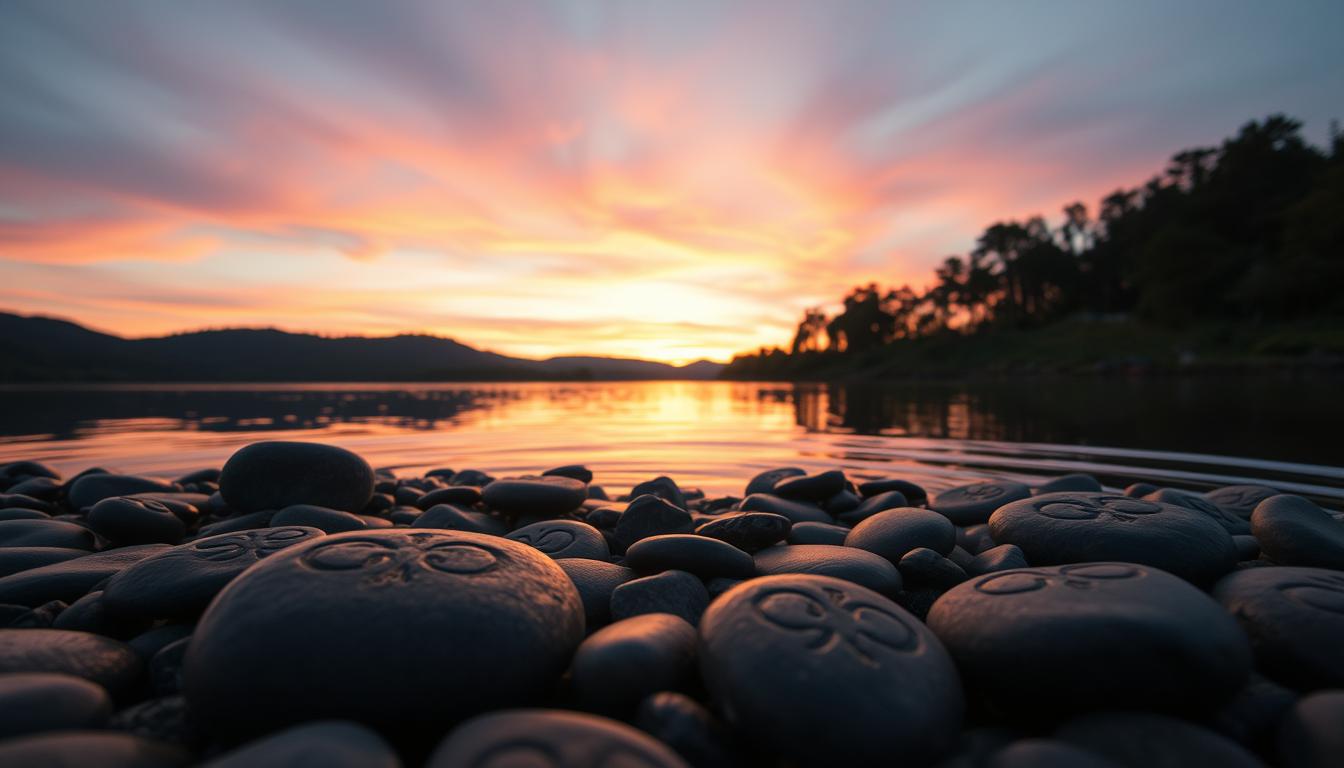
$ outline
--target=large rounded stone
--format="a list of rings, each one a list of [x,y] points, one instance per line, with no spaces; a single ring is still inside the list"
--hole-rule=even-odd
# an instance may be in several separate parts
[[[507,534],[507,538],[529,545],[555,559],[574,558],[605,560],[610,556],[609,547],[601,532],[589,524],[572,520],[549,520],[526,525]]]
[[[543,554],[519,542],[477,534],[426,530],[354,532],[323,537],[270,556],[238,577],[212,602],[193,634],[183,669],[183,689],[194,711],[219,732],[248,732],[306,720],[338,717],[392,729],[431,733],[474,713],[530,700],[555,684],[584,634],[584,613],[578,592],[563,571]]]
[[[67,521],[48,519],[15,519],[0,521],[0,548],[23,547],[43,547],[80,549],[91,551],[97,548],[98,543],[94,532],[87,528]]]
[[[97,684],[119,699],[125,699],[137,682],[143,670],[143,662],[129,646],[116,640],[83,632],[49,629],[0,629],[0,674],[19,673],[55,673],[75,676]]]
[[[1205,514],[1173,505],[1104,493],[1059,493],[1038,496],[1013,502],[998,509],[988,521],[994,541],[1017,545],[1033,565],[1057,565],[1088,562],[1123,561],[1153,566],[1204,586],[1231,570],[1237,562],[1237,550],[1229,532]]]
[[[664,744],[625,724],[599,716],[556,710],[513,710],[482,715],[460,725],[439,745],[426,764],[426,768],[494,768],[543,766],[550,768],[689,768],[683,760]]]
[[[750,578],[757,574],[752,556],[724,541],[694,534],[663,534],[642,539],[630,546],[626,554],[625,564],[636,571],[645,574],[671,570],[682,570],[703,578],[719,577]]]
[[[88,512],[87,523],[96,533],[117,544],[148,544],[153,543],[176,544],[182,540],[186,532],[186,524],[164,504],[153,499],[143,498],[111,497],[98,502]]]
[[[927,548],[945,556],[951,552],[956,543],[955,526],[943,515],[927,510],[915,508],[899,508],[879,512],[867,518],[854,527],[845,539],[845,546],[865,550],[881,556],[895,564],[910,551],[920,548]]]
[[[664,613],[651,613],[624,619],[601,629],[584,640],[575,653],[571,673],[572,686],[576,698],[583,709],[613,716],[629,716],[643,698],[663,690],[674,690],[682,687],[695,669],[697,634],[695,628],[682,618]]]
[[[578,508],[587,497],[587,485],[582,481],[562,476],[547,476],[512,478],[495,480],[484,487],[482,499],[490,507],[510,514],[529,515],[548,517],[568,513]]]
[[[161,619],[193,619],[205,610],[211,599],[234,578],[256,562],[286,548],[323,536],[323,532],[312,527],[290,526],[249,530],[207,537],[163,551],[132,564],[112,577],[103,591],[103,600],[108,610],[119,615]]]
[[[948,591],[933,604],[926,622],[955,658],[969,685],[1007,713],[1047,715],[1061,711],[1133,707],[1195,710],[1228,699],[1244,684],[1251,670],[1251,651],[1242,632],[1214,601],[1188,583],[1159,570],[1128,563],[1091,563],[1003,571],[972,579]],[[1075,695],[1082,684],[1089,693],[1085,698]]]
[[[26,570],[0,578],[0,604],[16,604],[35,607],[51,601],[74,602],[89,592],[93,587],[122,570],[146,558],[169,549],[168,545],[156,544],[123,547]]]
[[[169,492],[180,490],[171,482],[158,478],[106,473],[93,473],[84,475],[73,481],[69,487],[67,500],[70,507],[76,510],[86,509],[107,498],[149,492]]]
[[[902,589],[902,578],[896,566],[881,556],[861,549],[841,546],[800,544],[770,547],[757,553],[755,557],[756,568],[761,575],[810,574],[827,576],[845,580],[888,596],[894,595]]]
[[[1241,625],[1249,637],[1260,668],[1267,675],[1297,688],[1310,689],[1344,686],[1344,618],[1344,573],[1325,569],[1290,567],[1260,567],[1237,571],[1226,576],[1215,585],[1211,593]]]
[[[963,703],[958,673],[938,639],[909,613],[881,595],[843,580],[812,574],[755,578],[730,590],[712,604],[701,624],[701,671],[713,699],[735,730],[761,752],[778,755],[802,766],[889,765],[894,756],[916,765],[930,761],[948,750],[961,726]]]
[[[1278,495],[1266,499],[1256,506],[1250,521],[1251,529],[1266,556],[1282,565],[1325,568],[1344,571],[1344,524],[1310,501],[1294,495]]]
[[[219,479],[220,493],[231,508],[244,512],[282,509],[295,504],[308,504],[350,512],[359,512],[373,496],[374,472],[363,458],[343,448],[315,443],[280,441],[265,441],[251,444],[234,453],[224,465]]]

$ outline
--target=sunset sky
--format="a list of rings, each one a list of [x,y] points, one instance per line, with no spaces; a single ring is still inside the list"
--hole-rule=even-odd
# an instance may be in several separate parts
[[[980,230],[995,219],[1043,213],[1145,180],[1178,148],[1218,142],[1247,120],[1280,110],[1304,120],[1309,139],[1324,144],[1330,118],[1344,116],[1344,2],[1176,2],[461,2],[390,3],[337,0],[189,3],[5,1],[0,18],[0,310],[57,315],[128,336],[207,327],[267,325],[333,334],[437,333],[494,351],[536,357],[584,352],[683,361],[787,342],[802,308],[834,300],[859,281],[922,285],[943,256],[967,250]]]

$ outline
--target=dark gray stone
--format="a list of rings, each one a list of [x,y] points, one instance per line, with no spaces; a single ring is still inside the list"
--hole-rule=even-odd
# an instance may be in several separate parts
[[[937,494],[930,507],[961,527],[987,522],[997,509],[1008,503],[1028,498],[1031,494],[1030,489],[1024,483],[1002,480],[996,480],[955,487]]]
[[[532,546],[553,559],[570,558],[583,558],[603,561],[610,557],[608,546],[600,531],[587,523],[571,520],[550,520],[525,526],[507,534],[507,538]]]
[[[95,683],[109,692],[114,699],[124,702],[133,691],[143,671],[143,663],[138,655],[125,643],[109,638],[82,632],[48,629],[0,629],[0,675],[14,673],[51,673],[71,675]]]
[[[614,527],[615,538],[623,550],[641,539],[656,535],[674,533],[688,533],[694,528],[690,513],[683,508],[652,494],[644,494],[634,498],[621,514]]]
[[[852,526],[882,511],[909,506],[906,497],[898,491],[886,491],[886,492],[865,498],[857,505],[851,509],[836,516],[839,521]]]
[[[879,555],[896,564],[909,552],[920,547],[931,549],[941,555],[948,555],[956,543],[955,528],[949,520],[941,514],[927,510],[907,507],[880,512],[859,523],[846,537],[845,546],[862,549]]]
[[[124,547],[18,572],[0,579],[0,603],[6,603],[36,606],[54,600],[74,602],[105,580],[122,570],[146,558],[169,549],[167,545],[153,544]]]
[[[315,528],[329,534],[363,530],[370,526],[366,519],[358,515],[329,508],[306,504],[300,504],[286,507],[277,512],[270,520],[270,527],[306,527]]]
[[[428,510],[434,506],[441,504],[445,504],[469,507],[481,502],[483,496],[480,488],[472,486],[451,486],[430,491],[418,497],[413,504],[422,510]]]
[[[1277,753],[1284,768],[1337,768],[1344,763],[1344,691],[1330,691],[1312,694],[1299,700],[1288,712],[1282,723],[1278,736]]]
[[[669,570],[650,576],[634,579],[619,585],[611,592],[610,615],[616,621],[651,613],[668,613],[681,618],[693,625],[697,624],[709,603],[709,595],[701,580],[692,574],[682,571]]]
[[[0,711],[5,715],[0,720],[0,740],[50,731],[95,730],[103,727],[112,711],[112,702],[107,692],[100,686],[81,677],[66,674],[37,672],[33,673],[13,673],[0,675]]]
[[[702,578],[723,577],[749,579],[757,574],[752,556],[724,541],[694,534],[665,534],[641,539],[630,546],[626,553],[625,564],[639,573],[644,574],[673,570],[685,571]]]
[[[1344,574],[1334,570],[1296,567],[1263,567],[1237,571],[1226,576],[1213,587],[1212,594],[1240,624],[1249,638],[1260,669],[1268,676],[1295,688],[1310,690],[1329,687],[1344,687],[1344,655],[1338,651],[1344,644]]]
[[[495,480],[484,487],[481,500],[489,507],[511,515],[533,515],[539,517],[552,517],[568,513],[577,509],[587,497],[586,484],[573,478],[558,476],[540,476],[501,479]]]
[[[756,494],[768,494],[772,493],[776,484],[780,481],[787,478],[803,476],[807,474],[804,469],[796,467],[786,467],[768,470],[755,475],[748,483],[743,493],[744,497]]]
[[[1252,531],[1266,556],[1281,565],[1324,568],[1344,571],[1344,524],[1310,501],[1294,495],[1277,495],[1264,500],[1255,508],[1250,521]]]
[[[326,768],[401,768],[402,764],[394,750],[375,732],[357,723],[337,720],[323,720],[291,727],[251,742],[203,764],[200,768],[300,768],[307,766]]]
[[[1030,565],[1019,547],[1011,544],[1004,544],[986,550],[973,558],[966,570],[969,575],[976,576],[1002,571],[1028,567]]]
[[[585,466],[581,465],[566,465],[546,470],[542,472],[542,476],[558,476],[571,478],[580,481],[586,485],[592,482],[593,476],[593,472]]]
[[[70,560],[89,555],[87,550],[70,548],[48,547],[0,547],[0,578],[24,571]]]
[[[850,528],[834,524],[817,522],[804,522],[791,527],[787,543],[795,545],[822,545],[843,546],[845,539],[849,535]]]
[[[1234,485],[1215,489],[1204,494],[1204,498],[1216,504],[1223,509],[1245,520],[1249,520],[1256,506],[1267,498],[1281,494],[1276,489],[1260,485]]]
[[[905,497],[909,506],[920,506],[926,504],[928,500],[927,492],[923,487],[905,480],[896,478],[889,478],[862,482],[858,486],[858,491],[862,497],[870,497],[891,491],[897,491]]]
[[[963,582],[968,578],[966,573],[960,566],[930,549],[921,547],[910,551],[902,557],[897,565],[906,588],[927,588],[945,591]]]
[[[699,535],[721,540],[747,553],[752,553],[786,539],[789,535],[792,524],[787,517],[767,512],[744,512],[735,514],[726,514],[698,526],[694,531]]]
[[[662,613],[652,613],[631,617],[606,626],[584,640],[575,652],[571,669],[571,682],[576,701],[584,710],[620,717],[630,716],[643,699],[659,691],[679,689],[690,679],[696,668],[697,633],[692,625],[680,617]]]
[[[77,549],[92,551],[97,548],[98,544],[94,531],[77,524],[60,520],[48,519],[21,519],[0,521],[0,548],[23,547],[47,547]]]
[[[167,544],[178,544],[186,534],[186,525],[168,506],[156,500],[144,498],[110,497],[102,500],[93,505],[87,516],[87,524],[98,534],[119,545],[160,543]]]
[[[737,768],[744,763],[736,753],[730,736],[723,724],[706,708],[690,696],[675,691],[663,691],[648,697],[641,703],[634,723],[642,730],[670,747],[695,768]]]
[[[771,493],[776,496],[789,500],[814,502],[818,503],[828,500],[846,489],[848,482],[842,470],[831,470],[812,475],[795,476],[779,479]]]
[[[895,565],[883,557],[861,549],[841,546],[815,545],[785,545],[768,548],[756,554],[755,559],[757,570],[761,575],[802,574],[824,575],[848,581],[885,595],[895,595],[902,587],[902,579]]]
[[[479,716],[457,727],[436,748],[424,768],[492,768],[544,766],[548,768],[595,768],[599,766],[617,768],[690,768],[670,748],[628,725],[599,716],[558,710],[531,709],[503,711]]]
[[[984,763],[984,768],[1117,768],[1117,764],[1065,742],[1051,739],[1031,738],[1016,741],[991,755]]]
[[[660,498],[683,510],[688,508],[685,496],[681,490],[671,478],[665,476],[661,476],[652,480],[643,482],[633,487],[629,496],[632,500],[647,494]]]
[[[571,580],[578,591],[584,607],[587,629],[591,631],[608,623],[611,617],[611,597],[614,590],[620,585],[637,578],[637,574],[629,568],[603,561],[580,558],[564,558],[555,561]]]
[[[1164,488],[1146,495],[1142,498],[1148,500],[1171,504],[1202,513],[1219,524],[1232,535],[1246,535],[1251,533],[1249,522],[1245,519],[1225,510],[1216,504],[1199,495],[1170,488]]]
[[[411,523],[411,527],[432,529],[455,530],[498,536],[505,536],[508,532],[508,526],[499,518],[479,512],[463,509],[447,504],[437,504],[422,513]]]
[[[1063,492],[1100,492],[1104,490],[1099,481],[1091,475],[1083,473],[1073,473],[1053,478],[1043,483],[1037,487],[1035,493],[1040,494]]]
[[[1193,766],[1218,766],[1222,768],[1263,768],[1261,761],[1235,743],[1205,728],[1171,717],[1145,712],[1101,712],[1080,717],[1065,724],[1056,732],[1055,737],[1127,768],[1189,768]]]
[[[73,510],[83,510],[91,507],[103,499],[145,492],[169,492],[179,490],[173,483],[160,478],[101,473],[85,475],[72,482],[68,489],[67,502]]]
[[[349,512],[359,512],[373,496],[374,472],[366,461],[354,453],[338,447],[314,443],[281,441],[265,441],[251,444],[234,453],[223,466],[219,481],[221,494],[231,508],[244,512],[281,509],[296,504],[308,504]]]
[[[0,764],[17,768],[62,768],[75,766],[93,768],[176,768],[189,765],[192,761],[191,753],[179,747],[125,733],[106,731],[60,731],[0,741]]]

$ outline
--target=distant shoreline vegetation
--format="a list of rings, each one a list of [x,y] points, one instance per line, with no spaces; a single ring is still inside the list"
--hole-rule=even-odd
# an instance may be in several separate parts
[[[968,254],[946,257],[927,291],[870,285],[853,288],[836,315],[819,308],[805,312],[789,349],[773,348],[735,357],[722,376],[735,379],[794,379],[957,375],[1014,371],[1217,370],[1339,366],[1344,357],[1344,134],[1332,123],[1330,146],[1323,151],[1300,137],[1301,122],[1281,114],[1248,123],[1217,147],[1197,147],[1174,154],[1166,171],[1134,189],[1119,189],[1102,200],[1095,219],[1082,201],[1063,206],[1063,225],[1052,229],[1042,217],[991,223]]]

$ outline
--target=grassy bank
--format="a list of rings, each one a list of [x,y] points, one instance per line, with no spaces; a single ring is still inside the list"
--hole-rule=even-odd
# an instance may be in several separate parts
[[[782,352],[738,357],[723,372],[723,378],[780,380],[954,378],[1033,373],[1068,374],[1161,374],[1215,372],[1262,372],[1283,370],[1344,371],[1344,323],[1283,325],[1248,325],[1208,324],[1173,329],[1126,319],[1096,319],[1074,318],[1034,330],[993,330],[965,336],[953,333],[897,342],[858,353],[822,351],[790,355]]]

